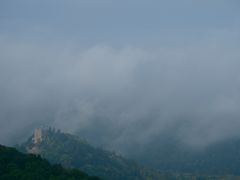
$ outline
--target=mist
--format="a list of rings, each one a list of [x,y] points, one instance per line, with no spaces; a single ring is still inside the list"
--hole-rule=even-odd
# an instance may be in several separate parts
[[[75,43],[65,45],[27,42],[18,41],[8,36],[1,36],[0,43],[0,144],[13,144],[21,141],[37,127],[51,126],[72,133],[80,135],[94,144],[125,154],[134,147],[143,147],[153,141],[160,139],[163,133],[169,132],[176,138],[179,143],[195,147],[205,147],[212,143],[232,138],[240,137],[240,93],[240,60],[239,46],[233,46],[230,39],[238,38],[238,33],[224,30],[205,39],[191,44],[191,46],[159,47],[149,48],[130,46],[117,47],[106,44],[98,44],[84,48]]]

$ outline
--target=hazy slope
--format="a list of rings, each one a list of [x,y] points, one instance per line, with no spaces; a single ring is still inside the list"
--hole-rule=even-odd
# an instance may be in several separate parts
[[[141,153],[133,153],[129,155],[129,156],[147,166],[153,167],[158,169],[162,171],[174,172],[185,173],[190,173],[212,175],[225,175],[227,174],[240,175],[240,140],[236,138],[234,139],[227,139],[227,140],[214,143],[206,147],[202,148],[188,146],[178,142],[175,138],[168,135],[164,135],[159,141],[151,142],[152,146],[145,146]]]

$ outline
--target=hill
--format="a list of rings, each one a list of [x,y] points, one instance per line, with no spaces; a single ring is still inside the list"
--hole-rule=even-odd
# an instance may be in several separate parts
[[[18,148],[25,152],[39,154],[44,158],[48,159],[52,163],[61,163],[64,167],[73,168],[77,168],[91,175],[97,176],[109,180],[141,180],[174,179],[230,179],[234,179],[237,177],[223,176],[222,177],[216,176],[205,176],[180,173],[163,173],[153,169],[143,167],[130,160],[126,159],[121,156],[115,154],[115,153],[91,146],[89,143],[84,140],[70,134],[63,133],[50,128],[43,130],[38,129],[29,139]]]
[[[74,169],[65,169],[60,165],[52,165],[46,160],[41,158],[40,156],[31,154],[24,154],[19,152],[14,148],[12,148],[0,145],[0,179],[3,180],[12,180],[16,179],[21,180],[96,180],[101,179],[96,177],[91,177],[84,173],[78,170]]]
[[[40,129],[36,130],[33,136],[32,136],[24,143],[18,148],[22,151],[26,153],[31,153],[40,154],[44,158],[48,159],[53,164],[59,163],[68,168],[78,168],[87,173],[93,175],[108,179],[146,179],[147,177],[153,179],[160,177],[160,173],[145,169],[139,166],[135,163],[111,152],[98,148],[93,147],[86,141],[70,134],[60,132],[50,128],[49,129],[41,130]]]

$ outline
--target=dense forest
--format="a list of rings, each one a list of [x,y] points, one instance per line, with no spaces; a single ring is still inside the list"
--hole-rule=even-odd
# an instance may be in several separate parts
[[[14,179],[21,180],[96,180],[101,179],[96,177],[91,177],[84,173],[76,169],[66,169],[64,168],[60,165],[51,165],[47,160],[43,159],[38,155],[28,154],[24,154],[17,151],[16,149],[7,147],[0,145],[0,179],[3,180],[16,180]]]

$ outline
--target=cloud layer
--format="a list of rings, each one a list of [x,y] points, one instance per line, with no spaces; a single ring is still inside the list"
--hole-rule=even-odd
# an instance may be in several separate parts
[[[216,37],[197,43],[191,47],[180,47],[147,49],[132,47],[115,48],[107,45],[99,45],[84,49],[75,44],[66,47],[62,46],[38,45],[31,43],[16,42],[4,36],[0,38],[0,143],[8,144],[16,141],[31,131],[33,127],[44,126],[53,126],[69,132],[77,133],[85,137],[95,144],[100,145],[125,153],[135,145],[144,146],[154,139],[158,139],[162,132],[174,131],[174,135],[180,142],[195,146],[204,146],[210,143],[228,138],[239,136],[240,120],[240,60],[240,55],[237,46],[232,47],[227,37],[220,33]]]

